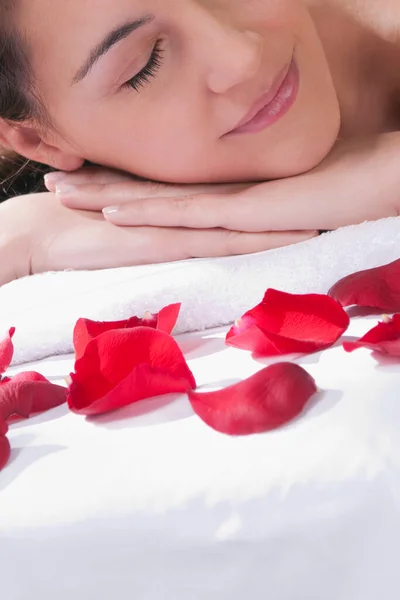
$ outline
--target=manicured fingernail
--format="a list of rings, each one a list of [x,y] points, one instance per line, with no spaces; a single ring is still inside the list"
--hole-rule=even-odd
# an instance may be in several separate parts
[[[67,175],[67,173],[63,172],[50,172],[52,173],[47,173],[44,177],[46,185],[47,183],[51,184],[55,184],[63,180]]]
[[[55,190],[57,195],[72,194],[76,194],[77,190],[77,187],[73,185],[64,183],[60,182],[62,183],[56,183]]]
[[[109,215],[114,214],[118,212],[120,208],[119,206],[108,206],[110,207],[105,207],[102,212],[103,212],[104,215]]]

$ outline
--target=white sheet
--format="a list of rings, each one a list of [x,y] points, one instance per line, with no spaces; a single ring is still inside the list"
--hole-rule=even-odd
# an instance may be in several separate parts
[[[340,278],[352,272],[390,262],[399,257],[400,239],[400,218],[390,218],[341,229],[300,244],[257,254],[216,259],[193,260],[175,263],[90,272],[72,272],[50,273],[17,281],[0,288],[0,334],[12,326],[17,327],[15,362],[23,362],[72,351],[72,330],[77,319],[83,316],[98,320],[116,320],[142,314],[147,310],[156,311],[166,304],[182,301],[182,311],[176,332],[194,331],[228,324],[262,299],[265,289],[271,287],[294,293],[324,293]]]
[[[299,362],[314,376],[323,392],[295,423],[278,431],[253,437],[234,439],[220,435],[205,426],[192,412],[185,396],[148,401],[93,422],[69,413],[64,406],[11,428],[12,461],[0,475],[0,597],[9,600],[190,600],[398,600],[399,595],[400,507],[399,364],[388,359],[379,365],[366,349],[348,355],[338,346],[323,353],[302,358]],[[220,386],[254,373],[261,366],[243,352],[223,346],[223,331],[181,335],[179,341],[200,384]],[[73,360],[60,357],[29,365],[58,380],[68,374]],[[354,319],[349,334],[362,335],[377,318]]]

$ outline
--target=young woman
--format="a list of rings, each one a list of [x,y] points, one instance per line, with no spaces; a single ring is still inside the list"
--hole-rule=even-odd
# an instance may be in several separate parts
[[[259,251],[308,239],[320,230],[398,214],[400,207],[400,4],[393,0],[243,0],[3,0],[0,4],[0,144],[9,151],[58,171],[46,177],[47,192],[16,196],[0,204],[0,284],[33,272],[70,268],[100,268]],[[88,162],[108,168],[84,168]]]

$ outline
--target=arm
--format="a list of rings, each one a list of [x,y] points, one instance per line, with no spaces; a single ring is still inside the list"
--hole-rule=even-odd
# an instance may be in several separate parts
[[[199,231],[178,228],[132,227],[118,228],[106,221],[101,212],[77,210],[70,210],[59,203],[53,193],[41,193],[16,197],[0,205],[0,285],[30,274],[67,269],[86,270],[175,261],[195,257],[218,256],[255,252],[302,241],[313,236],[315,232],[292,233],[288,232],[250,234],[239,232],[232,236],[231,231],[214,228]]]
[[[29,274],[29,239],[19,212],[19,203],[17,198],[0,204],[0,286],[16,279],[20,278]]]
[[[209,188],[188,191],[183,187],[163,186],[148,193],[147,188],[133,182],[80,185],[75,190],[61,196],[63,203],[68,206],[99,210],[110,205],[119,205],[118,210],[105,211],[106,219],[117,225],[179,226],[199,229],[215,227],[251,232],[313,229],[328,230],[369,220],[398,215],[400,210],[400,131],[371,138],[339,142],[327,158],[312,171],[296,177],[228,189],[220,188],[211,192]]]

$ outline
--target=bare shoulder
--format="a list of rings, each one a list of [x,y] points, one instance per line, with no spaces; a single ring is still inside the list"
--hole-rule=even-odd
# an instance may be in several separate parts
[[[343,15],[374,33],[379,37],[389,42],[400,44],[400,0],[307,0],[308,5],[315,10],[341,13]]]

